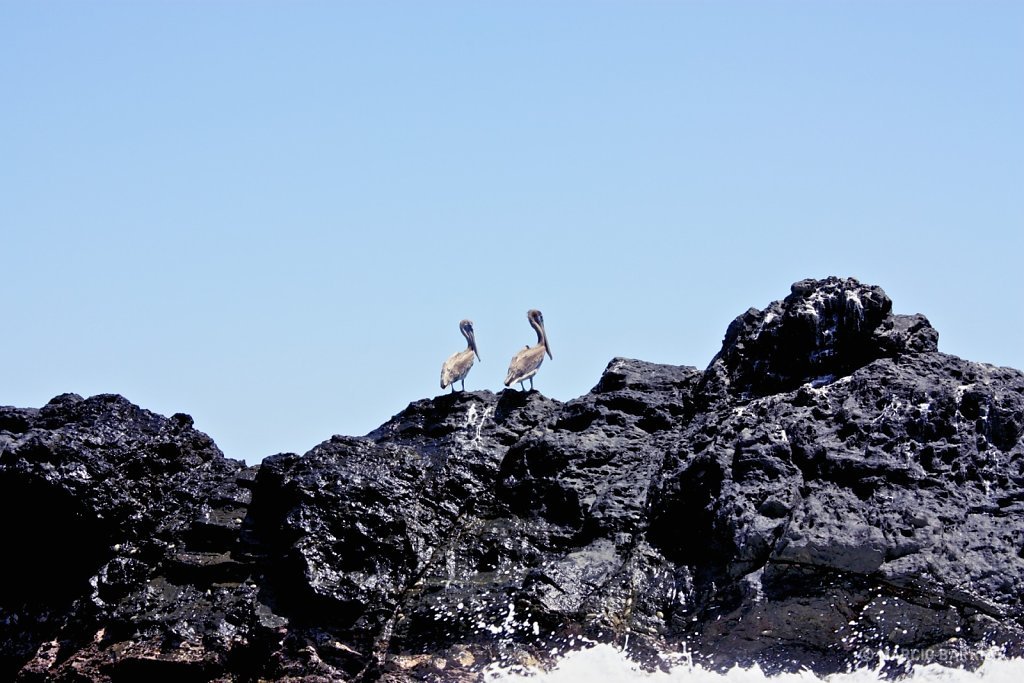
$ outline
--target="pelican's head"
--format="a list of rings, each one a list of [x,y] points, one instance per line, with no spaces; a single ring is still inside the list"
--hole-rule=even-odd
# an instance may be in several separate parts
[[[461,320],[459,326],[469,345],[472,349],[478,360],[482,360],[480,357],[475,340],[475,334],[472,320],[467,319]]]

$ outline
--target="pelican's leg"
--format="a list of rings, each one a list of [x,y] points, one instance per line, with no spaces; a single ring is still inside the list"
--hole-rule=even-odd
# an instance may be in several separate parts
[[[463,378],[461,383],[462,385],[462,389],[463,393],[465,391],[464,378]]]
[[[519,383],[521,388],[521,391],[525,391],[525,385],[524,381],[520,381]]]
[[[531,385],[530,389],[532,392],[534,388],[533,383],[532,377],[530,377],[530,381]]]

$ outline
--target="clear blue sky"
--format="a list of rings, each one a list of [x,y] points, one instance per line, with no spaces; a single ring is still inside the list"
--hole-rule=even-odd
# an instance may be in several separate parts
[[[456,323],[472,317],[483,359],[469,374],[466,388],[499,390],[512,353],[535,340],[524,313],[535,306],[544,312],[554,354],[536,377],[536,389],[564,401],[587,392],[614,355],[705,367],[718,349],[728,322],[745,310],[786,296],[793,281],[836,274],[883,286],[901,313],[925,313],[940,332],[940,350],[978,361],[1024,368],[1022,247],[1024,236],[1024,3],[1014,2],[278,2],[0,2],[0,316],[0,405],[40,406],[55,394],[115,392],[159,413],[189,412],[229,456],[254,461],[279,451],[305,451],[331,434],[364,434],[416,399],[437,394],[441,362],[464,344]]]

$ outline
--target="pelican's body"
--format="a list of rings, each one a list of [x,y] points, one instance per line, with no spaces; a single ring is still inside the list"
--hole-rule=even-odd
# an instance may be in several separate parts
[[[504,384],[507,388],[515,383],[519,383],[521,387],[525,390],[524,382],[529,379],[533,390],[533,377],[541,366],[545,354],[552,358],[544,326],[543,316],[539,310],[534,309],[527,312],[528,319],[538,336],[537,344],[533,347],[528,346],[516,354],[511,361]]]
[[[461,320],[459,326],[460,330],[467,341],[467,348],[450,356],[442,366],[440,384],[442,390],[451,384],[453,393],[455,382],[462,381],[462,390],[465,390],[464,381],[474,362],[474,356],[478,359],[480,358],[477,350],[472,320]]]

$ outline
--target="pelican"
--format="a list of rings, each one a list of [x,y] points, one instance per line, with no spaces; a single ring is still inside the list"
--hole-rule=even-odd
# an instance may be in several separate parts
[[[442,366],[440,384],[442,390],[451,384],[453,394],[455,390],[454,384],[461,380],[463,392],[465,390],[464,381],[474,362],[474,355],[480,359],[475,340],[473,324],[471,320],[465,319],[459,322],[460,330],[466,339],[468,344],[466,349],[450,356]]]
[[[541,366],[545,353],[553,359],[546,335],[542,313],[538,310],[532,309],[527,312],[528,319],[538,336],[537,344],[532,347],[528,346],[516,354],[511,361],[504,384],[507,388],[514,383],[519,383],[521,388],[525,389],[524,383],[528,378],[533,389],[533,377]]]

